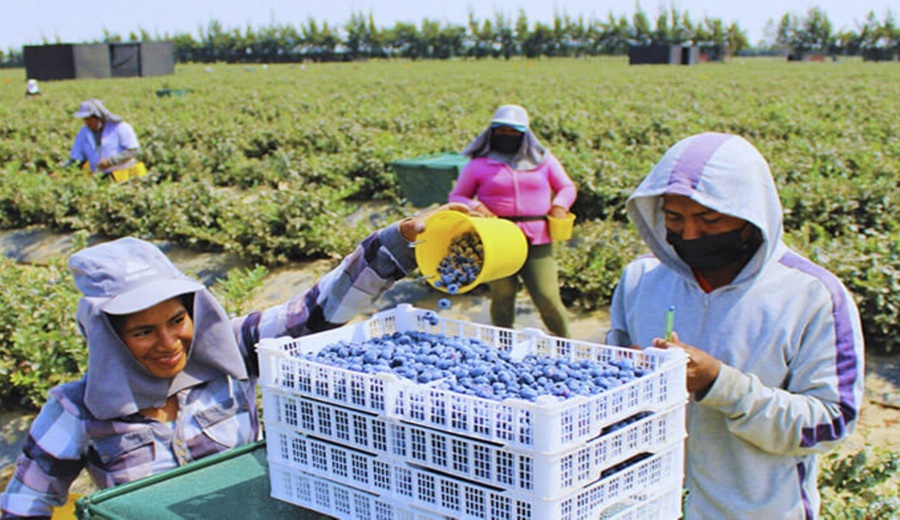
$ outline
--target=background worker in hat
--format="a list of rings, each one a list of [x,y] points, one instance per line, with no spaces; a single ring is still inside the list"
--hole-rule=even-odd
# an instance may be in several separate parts
[[[255,388],[259,369],[254,347],[261,338],[305,335],[341,326],[377,299],[380,294],[416,267],[414,250],[409,246],[425,228],[426,213],[389,226],[370,235],[339,266],[324,276],[308,291],[281,305],[231,320],[203,284],[182,274],[155,245],[133,238],[124,238],[83,249],[70,257],[69,264],[76,285],[83,294],[75,316],[88,348],[88,370],[82,379],[53,388],[34,422],[13,476],[0,500],[3,518],[50,517],[53,507],[66,503],[70,485],[84,467],[100,489],[140,479],[261,438]],[[447,205],[437,209],[470,212],[463,205]]]
[[[65,166],[88,163],[91,171],[99,171],[103,173],[109,173],[131,167],[137,164],[136,157],[140,150],[138,139],[131,125],[118,116],[112,113],[97,99],[88,99],[81,104],[73,116],[84,120],[84,125],[77,134],[70,153],[70,158]]]
[[[496,110],[489,125],[461,152],[471,159],[462,170],[449,197],[449,202],[461,202],[483,216],[505,218],[514,221],[526,236],[529,246],[527,258],[519,273],[490,283],[491,301],[490,315],[494,325],[512,328],[515,316],[515,301],[521,277],[545,324],[552,334],[563,337],[569,336],[568,315],[559,293],[558,270],[548,229],[547,215],[564,220],[576,198],[576,187],[556,157],[540,144],[530,128],[527,111],[519,105],[503,105]]]
[[[26,83],[26,97],[38,97],[42,95],[37,79],[28,79]]]

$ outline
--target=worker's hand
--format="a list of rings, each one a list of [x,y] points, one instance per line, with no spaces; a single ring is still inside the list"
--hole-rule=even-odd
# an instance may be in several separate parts
[[[101,170],[105,170],[112,166],[108,158],[102,158],[98,163],[97,169]]]
[[[399,224],[400,233],[407,241],[411,242],[415,241],[419,234],[425,231],[426,225],[425,221],[432,215],[441,211],[457,211],[468,215],[473,214],[469,207],[461,203],[448,203],[433,209],[428,210],[402,220]]]
[[[549,215],[552,217],[559,219],[565,219],[568,214],[567,210],[561,206],[553,205],[550,210]]]
[[[703,396],[718,376],[720,370],[721,362],[707,353],[697,348],[681,342],[678,338],[677,333],[673,332],[669,341],[662,338],[654,338],[653,347],[664,349],[671,348],[682,348],[687,355],[687,390],[692,393],[699,393]]]
[[[496,214],[494,213],[482,203],[481,203],[472,210],[478,215],[485,217],[496,217]]]

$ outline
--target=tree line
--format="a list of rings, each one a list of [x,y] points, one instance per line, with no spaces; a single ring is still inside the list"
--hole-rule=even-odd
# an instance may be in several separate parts
[[[892,12],[888,9],[882,21],[871,10],[864,21],[858,26],[858,31],[848,30],[835,30],[825,11],[818,7],[812,7],[803,17],[788,13],[784,14],[778,22],[770,21],[766,32],[774,32],[774,44],[777,48],[786,50],[796,56],[812,53],[855,55],[860,55],[876,59],[891,58],[895,59],[900,51],[900,29],[894,21]]]
[[[695,22],[688,13],[673,8],[661,12],[654,23],[641,8],[631,17],[610,15],[604,20],[556,14],[551,23],[530,22],[524,10],[519,10],[516,17],[497,12],[492,18],[479,19],[470,11],[466,25],[442,22],[425,18],[420,24],[398,21],[392,27],[381,28],[376,25],[372,14],[354,13],[344,25],[331,25],[311,19],[297,26],[283,24],[254,29],[227,29],[214,20],[200,30],[198,39],[189,34],[176,34],[171,39],[175,44],[176,59],[180,62],[257,62],[357,60],[375,58],[444,59],[454,58],[571,57],[626,54],[630,45],[696,42],[739,50],[748,47],[746,32],[736,23],[727,24],[720,19],[707,17]]]
[[[889,10],[881,21],[872,11],[856,29],[836,30],[823,9],[815,6],[802,16],[786,12],[778,21],[770,20],[763,40],[752,46],[738,23],[711,17],[696,20],[676,7],[663,8],[653,20],[639,5],[631,17],[610,14],[604,19],[556,14],[551,23],[531,22],[520,8],[516,17],[500,12],[481,20],[470,11],[467,24],[444,23],[426,18],[419,24],[399,21],[388,27],[376,26],[372,13],[355,12],[344,24],[328,24],[311,18],[297,25],[285,23],[256,28],[228,28],[214,18],[196,34],[184,33],[153,35],[142,28],[125,36],[107,30],[95,43],[134,41],[173,41],[176,62],[276,63],[280,62],[354,60],[375,58],[446,59],[454,58],[571,57],[626,54],[630,46],[653,44],[687,44],[705,46],[732,54],[799,54],[814,53],[856,55],[877,52],[896,55],[900,50],[900,32]],[[0,50],[0,66],[23,66],[22,51],[11,49],[5,53]]]

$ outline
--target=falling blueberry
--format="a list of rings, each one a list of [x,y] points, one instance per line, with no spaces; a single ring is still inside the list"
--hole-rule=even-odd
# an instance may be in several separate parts
[[[451,303],[449,299],[445,298],[442,298],[438,300],[437,305],[439,309],[443,310],[448,309],[451,307]]]

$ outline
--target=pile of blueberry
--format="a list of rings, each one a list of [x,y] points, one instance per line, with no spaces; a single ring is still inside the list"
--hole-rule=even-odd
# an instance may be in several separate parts
[[[437,388],[464,394],[501,401],[510,397],[534,401],[540,396],[548,395],[563,399],[578,395],[591,396],[623,384],[645,375],[645,370],[626,359],[603,362],[591,360],[574,360],[545,356],[527,355],[520,361],[513,360],[507,352],[495,349],[479,339],[412,331],[395,333],[364,341],[342,341],[327,346],[315,354],[305,354],[306,359],[363,373],[390,372],[399,377],[422,383],[431,383]]]
[[[601,472],[601,479],[606,478],[636,464],[652,456],[650,453],[640,453],[620,463],[606,469]]]
[[[622,429],[651,415],[651,412],[640,412],[632,416],[610,425],[604,428],[601,432],[601,436],[609,434]]]
[[[484,249],[479,235],[471,230],[452,238],[449,248],[449,252],[439,263],[437,270],[439,277],[433,284],[438,288],[445,288],[447,293],[456,294],[460,288],[473,283],[480,273],[484,263]]]

